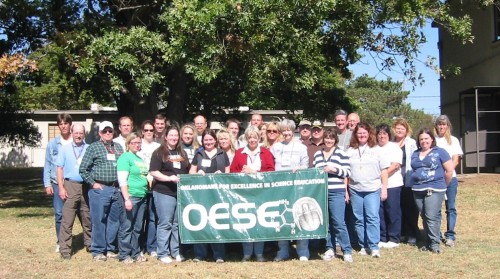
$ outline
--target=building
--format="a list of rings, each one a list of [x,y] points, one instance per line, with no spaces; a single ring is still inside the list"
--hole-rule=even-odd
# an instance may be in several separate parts
[[[500,166],[500,147],[498,143],[500,139],[500,73],[499,69],[500,61],[500,7],[492,6],[484,8],[479,8],[475,5],[476,1],[462,1],[462,6],[472,18],[472,32],[475,42],[464,44],[452,38],[445,30],[439,28],[439,42],[440,64],[442,68],[451,65],[455,65],[461,67],[461,74],[457,76],[442,78],[440,82],[441,98],[441,111],[450,117],[453,127],[453,134],[461,140],[464,151],[464,156],[462,166],[465,172],[482,172],[497,171],[495,167]]]

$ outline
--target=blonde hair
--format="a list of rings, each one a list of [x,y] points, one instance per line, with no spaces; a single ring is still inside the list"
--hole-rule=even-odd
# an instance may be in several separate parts
[[[448,128],[444,134],[444,137],[449,145],[453,144],[452,143],[451,138],[452,125],[447,115],[440,115],[440,116],[436,118],[434,127],[433,132],[434,132],[434,136],[439,136],[438,134],[438,130],[437,128],[439,124],[445,124],[449,127]]]
[[[235,140],[233,135],[227,129],[223,128],[218,131],[216,135],[217,136],[217,140],[220,148],[220,137],[223,135],[227,135],[229,138],[230,144],[230,148],[232,152],[235,152]]]
[[[126,151],[129,151],[129,145],[131,141],[137,138],[140,138],[142,143],[142,139],[137,133],[133,132],[135,133],[130,133],[125,140],[125,143]]]
[[[266,139],[264,143],[264,147],[269,148],[272,146],[269,141],[267,134],[267,130],[271,129],[275,129],[278,131],[278,135],[276,139],[272,144],[277,143],[282,141],[282,136],[281,131],[277,122],[272,121],[267,123],[266,135]],[[259,139],[260,137],[260,132],[259,134]]]
[[[399,118],[395,119],[391,127],[392,133],[395,134],[396,134],[395,131],[397,125],[401,125],[401,126],[405,127],[406,131],[406,137],[411,137],[412,133],[412,129],[407,121],[403,118]]]
[[[188,128],[192,130],[193,132],[193,139],[191,144],[194,151],[195,151],[200,147],[198,143],[197,137],[198,135],[197,131],[193,125],[189,124],[184,124],[181,129],[180,132],[180,139],[179,141],[183,144],[185,143],[182,141],[182,137],[184,130]]]

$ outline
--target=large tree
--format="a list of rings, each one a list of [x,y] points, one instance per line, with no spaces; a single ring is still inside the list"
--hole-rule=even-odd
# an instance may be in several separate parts
[[[210,1],[183,0],[163,1],[154,0],[138,1],[113,0],[103,1],[9,0],[0,7],[0,28],[8,38],[0,45],[4,50],[23,49],[48,64],[36,75],[16,84],[18,91],[30,97],[21,100],[33,99],[35,95],[53,94],[62,98],[52,105],[60,107],[69,98],[76,107],[91,101],[111,101],[116,103],[121,114],[131,114],[139,120],[150,117],[158,110],[158,102],[166,103],[167,116],[180,121],[189,113],[202,112],[209,115],[227,108],[248,105],[253,109],[266,108],[292,110],[303,109],[307,117],[328,117],[337,107],[351,108],[343,88],[344,80],[350,77],[349,66],[360,58],[360,51],[364,49],[380,57],[384,69],[402,67],[410,79],[417,79],[419,74],[414,71],[414,59],[426,37],[418,31],[431,20],[440,25],[465,42],[470,40],[470,21],[467,16],[453,17],[454,1],[403,0],[366,1],[336,0],[296,1],[286,0]],[[396,56],[402,57],[403,64],[396,65]],[[487,1],[479,1],[483,4],[492,4]],[[33,5],[42,7],[34,10]]]

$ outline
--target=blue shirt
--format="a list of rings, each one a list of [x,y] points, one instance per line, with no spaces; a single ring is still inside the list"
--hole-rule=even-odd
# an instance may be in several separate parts
[[[436,146],[422,159],[419,158],[420,150],[416,150],[411,157],[411,165],[413,172],[411,177],[412,181],[412,190],[417,191],[433,190],[438,191],[446,191],[447,186],[445,181],[443,164],[451,159],[451,158],[447,151],[442,148]]]
[[[44,167],[43,174],[43,179],[44,187],[52,187],[51,183],[57,184],[56,160],[60,149],[64,143],[60,135],[59,135],[54,138],[48,142],[46,150]],[[72,139],[70,136],[70,140],[72,143]]]
[[[70,180],[82,182],[83,180],[79,172],[79,167],[84,154],[88,146],[88,145],[83,142],[81,146],[77,146],[73,141],[72,143],[61,147],[56,162],[57,167],[63,167],[63,175],[64,179],[70,179]]]

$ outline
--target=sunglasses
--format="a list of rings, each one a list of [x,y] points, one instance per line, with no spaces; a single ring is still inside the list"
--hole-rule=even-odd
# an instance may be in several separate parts
[[[278,133],[278,131],[276,130],[267,130],[267,133]]]
[[[140,145],[143,143],[141,142],[130,142],[130,144],[135,145]]]
[[[154,132],[154,129],[145,129],[142,131],[147,132]]]
[[[103,135],[104,134],[109,133],[111,133],[112,135],[113,131],[112,129],[106,129],[102,130]]]

